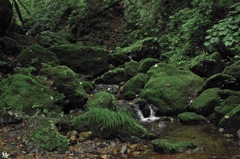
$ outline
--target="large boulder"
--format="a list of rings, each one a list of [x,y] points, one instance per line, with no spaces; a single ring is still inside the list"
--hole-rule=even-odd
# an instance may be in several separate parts
[[[48,76],[47,77],[48,79],[56,89],[58,92],[64,94],[65,98],[65,102],[62,103],[64,108],[64,112],[68,114],[70,110],[74,108],[82,108],[85,103],[86,103],[87,99],[87,94],[84,89],[82,83],[78,78],[77,74],[72,70],[66,66],[59,66],[53,67],[49,66],[45,68],[42,68],[40,71],[40,75]]]
[[[219,123],[219,127],[221,127],[234,130],[238,130],[240,127],[240,106],[238,106],[233,109],[222,118]]]
[[[180,113],[177,118],[178,118],[178,119],[181,123],[188,124],[195,124],[204,123],[208,123],[208,121],[204,116],[196,114],[195,112],[182,112],[184,113]]]
[[[148,70],[154,65],[161,62],[159,61],[161,60],[159,60],[155,58],[146,58],[142,60],[139,62],[139,72],[147,73]]]
[[[125,73],[124,74],[124,69],[122,68],[115,68],[111,70],[110,70],[99,77],[95,80],[95,83],[98,84],[118,84],[126,80]]]
[[[33,76],[28,76],[21,74],[16,74],[11,76],[10,76],[0,82],[0,109],[7,110],[13,110],[26,112],[28,114],[33,114],[38,109],[42,110],[45,109],[50,110],[54,108],[55,103],[62,99],[64,97],[50,89],[46,82],[44,82],[38,78]]]
[[[92,75],[96,76],[101,74],[107,70],[108,68],[109,62],[109,54],[107,50],[101,47],[84,46],[76,44],[66,44],[62,45],[55,45],[50,48],[50,50],[54,52],[57,56],[61,64],[65,65],[69,67],[76,72],[81,74]]]
[[[223,64],[221,55],[218,53],[216,52],[209,55],[207,54],[202,54],[198,56],[193,59],[191,64],[190,69],[192,71],[198,75],[202,77],[209,77],[213,75],[214,74],[222,72],[224,68],[224,64]]]
[[[59,65],[59,61],[56,55],[51,51],[46,48],[43,47],[37,44],[34,44],[27,47],[27,48],[22,51],[18,57],[19,62],[24,66],[27,67],[32,66],[38,68],[36,69],[40,69],[41,68],[43,63],[55,66],[58,65]]]
[[[155,58],[159,58],[160,56],[160,46],[157,40],[157,38],[149,37],[151,38],[146,38],[142,40],[140,40],[133,44],[127,47],[123,48],[116,48],[113,55],[122,55],[129,56],[130,59],[137,61],[139,61],[145,58],[151,58],[149,57]],[[118,56],[121,57],[123,56]]]
[[[147,80],[147,78],[146,74],[140,73],[139,73],[133,77],[129,80],[123,85],[123,91],[124,93],[129,92],[134,92],[135,95],[139,94],[143,88]]]
[[[240,83],[240,61],[238,61],[233,64],[225,68],[223,72],[228,75],[235,77],[238,83]]]
[[[124,65],[124,73],[126,78],[129,79],[136,75],[139,71],[138,72],[139,66],[138,62],[134,61],[129,61],[131,62],[126,62]]]
[[[155,105],[158,109],[157,114],[167,115],[170,114],[177,114],[180,112],[185,111],[186,107],[189,102],[190,97],[201,87],[203,83],[203,79],[198,76],[187,70],[181,70],[170,64],[159,63],[154,65],[148,72],[149,79],[147,82],[140,95],[140,97],[145,99],[149,102]]]
[[[12,6],[9,0],[1,0],[0,3],[0,37],[4,35],[5,35],[6,31],[8,28],[11,22],[11,21],[13,14]]]

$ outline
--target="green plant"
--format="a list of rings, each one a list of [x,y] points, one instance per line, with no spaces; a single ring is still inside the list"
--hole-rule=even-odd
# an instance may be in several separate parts
[[[117,112],[106,109],[98,108],[93,108],[91,109],[85,113],[75,118],[72,124],[76,126],[80,125],[84,127],[89,127],[89,129],[96,132],[100,134],[108,133],[111,135],[115,135],[120,132],[126,132],[135,135],[143,135],[148,131],[143,127],[133,118],[126,112],[122,111],[117,111]]]
[[[207,31],[208,35],[205,38],[205,46],[211,49],[215,49],[218,47],[222,47],[219,45],[223,45],[226,47],[230,49],[236,50],[240,50],[239,48],[240,44],[240,31],[239,27],[240,19],[240,3],[237,3],[231,7],[231,11],[229,11],[226,17],[226,18],[220,20],[208,30]]]

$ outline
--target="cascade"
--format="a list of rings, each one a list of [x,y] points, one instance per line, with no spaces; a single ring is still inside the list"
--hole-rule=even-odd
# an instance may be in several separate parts
[[[138,108],[136,109],[137,113],[138,116],[140,121],[143,122],[151,122],[155,121],[160,120],[160,117],[156,117],[155,115],[155,111],[154,111],[152,106],[149,106],[150,112],[150,116],[145,118],[143,115],[142,111]]]

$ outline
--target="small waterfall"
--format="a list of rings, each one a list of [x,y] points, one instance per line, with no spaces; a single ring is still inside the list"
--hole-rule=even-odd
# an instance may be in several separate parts
[[[138,108],[136,109],[137,113],[138,116],[140,121],[143,122],[151,122],[156,121],[160,119],[160,117],[156,117],[155,114],[154,110],[153,110],[152,106],[149,106],[150,112],[150,116],[145,118],[143,115],[142,111]]]

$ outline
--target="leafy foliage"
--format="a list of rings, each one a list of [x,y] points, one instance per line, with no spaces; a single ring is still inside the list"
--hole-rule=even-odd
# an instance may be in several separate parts
[[[205,41],[206,40],[204,44],[211,49],[216,49],[216,47],[222,47],[219,45],[224,45],[224,46],[234,50],[240,50],[239,48],[240,44],[240,31],[239,27],[240,21],[240,3],[237,3],[231,7],[232,10],[228,12],[227,17],[221,20],[220,20],[208,30],[207,31],[208,35],[205,37]]]

